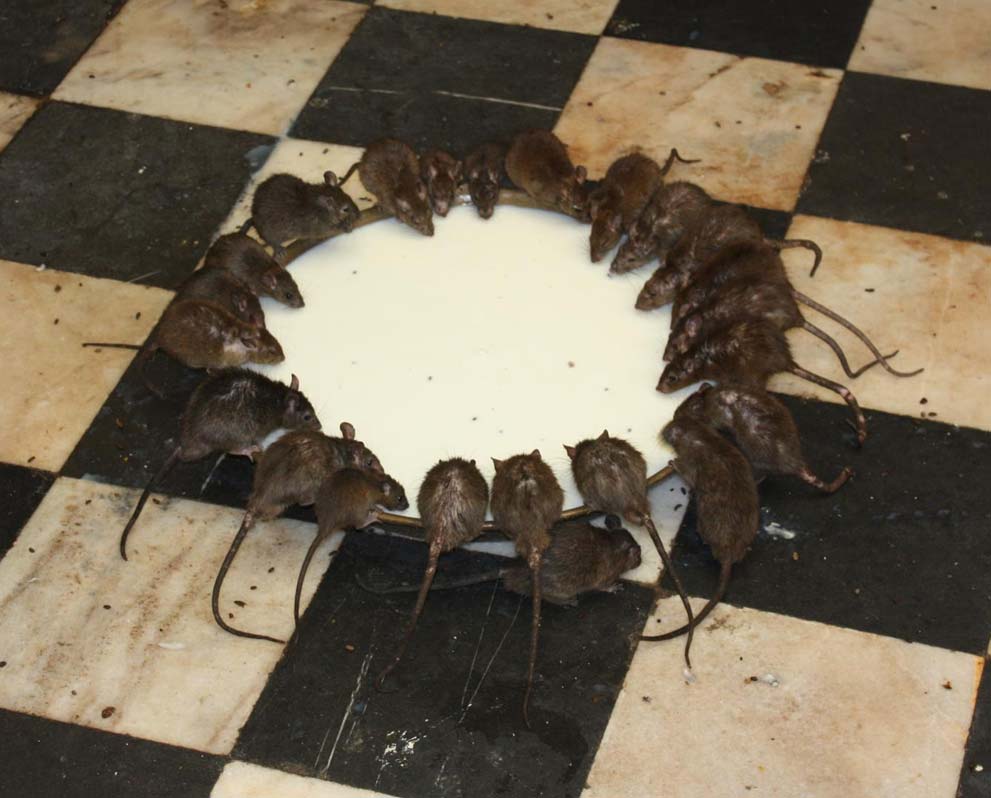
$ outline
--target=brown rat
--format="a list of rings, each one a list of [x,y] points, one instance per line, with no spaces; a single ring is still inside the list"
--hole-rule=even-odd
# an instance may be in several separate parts
[[[505,159],[505,170],[512,183],[542,205],[558,210],[582,221],[589,221],[588,208],[588,190],[585,185],[586,171],[584,166],[574,166],[565,146],[557,136],[548,130],[534,129],[518,134],[512,142]]]
[[[680,579],[652,520],[647,492],[647,464],[642,454],[627,441],[610,436],[606,430],[597,438],[584,440],[573,446],[564,446],[570,458],[577,486],[587,506],[592,510],[619,515],[628,522],[646,527],[663,563],[665,569],[672,577],[687,614],[689,626],[693,620],[692,610]],[[690,631],[685,650],[686,665],[691,669],[690,650],[692,637]]]
[[[467,156],[464,165],[464,174],[472,201],[480,217],[486,220],[492,216],[497,202],[502,181],[505,176],[505,159],[507,147],[500,143],[487,143],[479,147]]]
[[[563,607],[576,607],[579,594],[596,591],[611,592],[622,574],[639,567],[641,560],[640,546],[626,529],[604,530],[594,526],[586,521],[574,520],[556,526],[549,546],[544,553],[541,571],[542,600]],[[474,585],[501,579],[506,590],[528,597],[532,592],[532,574],[526,561],[514,560],[511,564],[469,577],[448,580],[442,585],[433,585],[433,590],[443,590]],[[358,577],[357,581],[363,589],[379,594],[414,592],[418,586],[403,586],[381,587],[369,584]]]
[[[306,574],[313,556],[320,544],[336,531],[365,528],[378,520],[378,508],[395,511],[406,510],[409,505],[404,489],[398,482],[388,475],[348,468],[333,471],[323,482],[316,496],[315,509],[318,521],[318,531],[306,553],[298,575],[294,598],[293,612],[295,624],[299,625],[301,596]]]
[[[542,459],[538,449],[528,454],[515,455],[504,461],[493,459],[495,470],[491,498],[491,508],[495,525],[514,542],[517,551],[527,562],[532,575],[533,615],[527,681],[523,704],[524,720],[529,728],[528,706],[535,667],[540,624],[542,558],[551,541],[550,528],[559,519],[563,509],[564,494],[552,470]]]
[[[321,484],[333,472],[347,467],[382,475],[382,467],[377,457],[361,442],[356,440],[353,426],[344,421],[340,426],[343,437],[331,437],[314,430],[296,430],[288,433],[271,444],[262,454],[255,469],[252,488],[243,520],[216,577],[212,595],[212,607],[215,620],[222,629],[238,636],[284,642],[271,637],[237,630],[226,623],[219,612],[219,597],[224,579],[246,535],[258,520],[270,520],[278,516],[290,505],[308,506],[315,502]]]
[[[393,139],[381,139],[368,145],[360,160],[349,169],[342,182],[346,181],[356,169],[362,183],[376,198],[379,206],[402,222],[426,236],[433,236],[434,229],[427,187],[422,180],[419,161],[413,149],[403,142]]]
[[[304,302],[295,280],[261,244],[246,233],[251,224],[250,219],[239,232],[223,235],[216,240],[205,257],[204,270],[218,269],[228,272],[241,281],[258,297],[267,296],[283,304],[293,308],[303,307]]]
[[[184,280],[177,290],[174,301],[179,302],[187,300],[210,302],[223,308],[242,321],[252,326],[261,328],[265,326],[265,317],[258,298],[242,281],[226,270],[210,269],[203,268],[195,271]]]
[[[260,452],[263,440],[278,428],[293,429],[302,428],[320,430],[320,423],[312,406],[299,389],[299,380],[294,374],[289,386],[245,369],[225,369],[204,379],[191,394],[180,420],[179,442],[145,487],[121,535],[119,547],[122,559],[127,560],[126,541],[154,486],[168,474],[178,462],[193,462],[218,452],[251,457]]]
[[[808,466],[802,454],[799,432],[792,416],[783,403],[765,390],[740,386],[714,386],[705,383],[675,412],[675,419],[688,415],[730,434],[738,447],[758,474],[775,474],[795,476],[823,492],[832,493],[839,489],[854,472],[847,466],[832,482],[826,483],[814,474]]]
[[[729,582],[733,565],[742,560],[757,534],[759,523],[759,500],[751,469],[745,458],[731,443],[701,422],[688,418],[670,421],[662,431],[662,438],[675,449],[676,457],[672,466],[691,488],[696,500],[698,532],[721,566],[718,586],[713,596],[696,616],[693,623],[663,634],[641,636],[645,640],[665,640],[689,632],[701,622],[721,600]]]
[[[453,201],[459,185],[462,173],[462,163],[449,154],[439,149],[433,149],[419,157],[420,175],[427,188],[430,204],[434,212],[442,217],[446,217]]]
[[[258,185],[253,198],[251,221],[261,237],[272,247],[277,259],[284,262],[286,257],[285,244],[296,239],[325,238],[338,229],[351,230],[359,215],[357,206],[341,187],[336,175],[330,171],[326,171],[323,183],[311,184],[294,175],[282,173],[273,175]]]
[[[663,393],[669,393],[701,380],[763,388],[772,375],[781,372],[788,372],[838,393],[854,413],[858,441],[862,444],[867,437],[866,420],[855,397],[845,386],[801,368],[792,359],[789,345],[783,333],[771,324],[760,320],[750,319],[737,322],[718,330],[684,354],[667,363],[656,389]]]
[[[376,683],[380,688],[389,673],[397,667],[407,647],[424,606],[431,583],[436,572],[440,555],[459,547],[478,537],[483,530],[489,495],[487,483],[473,460],[469,462],[459,457],[439,462],[428,471],[418,493],[417,504],[424,528],[424,538],[429,550],[428,559],[417,600],[395,655],[379,676]]]

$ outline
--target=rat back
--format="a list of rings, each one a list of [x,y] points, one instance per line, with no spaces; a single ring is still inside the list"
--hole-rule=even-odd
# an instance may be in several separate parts
[[[403,142],[393,139],[382,139],[369,144],[362,157],[358,168],[360,180],[367,190],[373,194],[381,206],[390,213],[396,213],[395,198],[399,179],[404,173],[408,173],[415,178],[419,179],[419,161],[414,151]]]
[[[496,525],[513,540],[520,555],[527,556],[533,551],[543,551],[550,543],[549,529],[559,518],[563,509],[564,494],[552,471],[541,458],[538,451],[527,455],[517,455],[497,465],[492,489],[491,508]]]
[[[442,552],[449,551],[476,538],[483,530],[489,495],[487,483],[475,464],[459,458],[454,458],[437,464],[429,470],[420,488],[417,502],[424,528],[426,541],[429,545],[438,540]]]
[[[623,230],[630,229],[650,199],[662,184],[662,174],[660,166],[652,159],[645,155],[635,152],[619,158],[609,167],[602,182],[608,186],[614,186],[619,189],[616,209],[621,213]]]
[[[652,247],[662,259],[667,257],[667,253],[690,227],[698,222],[713,204],[707,193],[696,185],[682,181],[663,185],[655,192],[630,230],[630,239],[635,242],[638,249]]]
[[[577,485],[586,503],[590,508],[603,512],[621,515],[634,524],[640,522],[640,516],[647,512],[646,462],[641,453],[625,440],[611,437],[604,433],[598,438],[583,441],[576,446],[572,465]]]
[[[714,426],[730,433],[745,456],[756,471],[766,473],[796,473],[804,467],[798,429],[789,411],[776,397],[764,390],[739,386],[722,386],[709,392],[705,399],[706,411]]]
[[[264,314],[257,297],[244,282],[227,270],[203,268],[188,276],[178,288],[176,296],[176,301],[195,300],[211,302],[223,308],[244,322],[253,326],[264,326]]]
[[[212,303],[191,300],[170,303],[155,330],[155,344],[188,367],[195,368],[217,368],[242,365],[249,360],[249,348],[243,341],[257,336],[257,330],[241,321],[222,308]]]

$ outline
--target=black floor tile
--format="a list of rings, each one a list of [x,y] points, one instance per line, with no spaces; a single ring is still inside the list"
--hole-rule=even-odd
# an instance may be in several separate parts
[[[361,146],[384,135],[403,137],[421,146],[443,144],[461,152],[489,138],[503,138],[528,127],[553,125],[572,91],[598,39],[592,36],[373,7],[356,29],[303,110],[292,132],[296,136]]]
[[[743,205],[743,207],[755,218],[767,238],[780,240],[785,237],[790,226],[792,218],[791,214],[787,212]]]
[[[289,649],[269,681],[235,747],[235,757],[399,796],[576,796],[581,792],[652,598],[651,590],[627,584],[619,593],[588,595],[573,609],[545,607],[538,670],[531,708],[532,732],[524,726],[520,712],[530,630],[530,603],[491,584],[432,593],[406,659],[382,694],[372,685],[396,641],[416,594],[374,595],[356,585],[354,572],[419,573],[426,555],[422,544],[364,533],[353,533],[336,556],[302,622],[299,643]],[[445,572],[484,569],[506,561],[458,551],[446,565]]]
[[[172,288],[193,269],[208,245],[211,234],[227,215],[250,176],[248,152],[271,141],[270,137],[54,101],[37,112],[0,156],[0,194],[6,198],[0,220],[0,258],[122,280],[132,280]]]
[[[55,477],[52,473],[0,463],[0,559],[10,549],[23,526],[43,499]]]
[[[125,0],[5,0],[0,5],[0,89],[17,93],[43,96],[51,93],[123,4]]]
[[[3,765],[0,769],[0,795],[21,798],[165,798],[207,798],[225,762],[221,758],[193,751],[0,709],[0,738],[3,754]]]
[[[991,624],[991,542],[991,498],[974,466],[991,453],[991,433],[868,411],[869,438],[860,453],[851,446],[847,407],[784,397],[801,430],[807,461],[819,475],[829,480],[845,465],[852,465],[857,475],[833,496],[825,496],[795,479],[769,476],[760,486],[763,530],[744,561],[736,568],[726,598],[730,603],[972,653],[985,653]],[[688,590],[696,595],[711,595],[718,569],[696,531],[694,512],[691,506],[677,537],[673,556]],[[796,535],[791,540],[766,534],[770,523]]]
[[[870,2],[866,0],[840,0],[836,2],[811,4],[795,0],[753,0],[743,3],[732,0],[680,0],[662,3],[655,0],[620,0],[606,31],[606,35],[726,52],[742,56],[754,56],[827,67],[844,68],[855,45]]]
[[[987,161],[987,143],[991,138],[991,92],[859,73],[846,73],[825,126],[796,211],[805,213],[969,240],[991,241],[991,172],[978,166]]]
[[[991,664],[985,659],[975,710],[966,747],[957,794],[957,798],[988,798],[991,794]]]

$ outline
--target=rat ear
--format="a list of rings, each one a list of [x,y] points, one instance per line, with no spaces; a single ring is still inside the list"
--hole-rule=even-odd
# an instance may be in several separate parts
[[[425,185],[421,181],[418,185],[417,190],[417,194],[420,198],[425,200],[427,197],[427,190]]]
[[[387,479],[382,481],[380,488],[383,495],[388,496],[392,493],[392,485],[390,480]]]
[[[598,438],[598,440],[605,440],[609,438],[610,437],[608,432],[605,428]]]
[[[274,293],[277,287],[277,280],[275,272],[272,269],[264,273],[261,278],[262,284],[266,290]]]
[[[469,460],[469,461],[472,466],[476,466],[476,462],[474,458],[473,458]]]
[[[340,423],[340,430],[344,439],[349,440],[355,440],[355,428],[348,422],[345,421]]]
[[[534,457],[538,458],[542,457],[539,449],[535,449],[530,453],[530,457]]]
[[[452,175],[455,181],[459,180],[463,173],[463,163],[460,161],[456,161]]]
[[[497,474],[501,469],[503,467],[504,461],[498,459],[493,457],[492,461]]]
[[[325,183],[329,186],[334,187],[338,186],[338,179],[336,175],[333,171],[326,171],[324,174],[324,179]]]
[[[580,165],[575,168],[575,177],[576,181],[580,184],[584,183],[587,177],[587,172],[586,167]]]
[[[685,320],[685,330],[689,336],[694,337],[698,335],[701,329],[702,321],[700,314],[693,314]]]
[[[234,295],[234,303],[239,313],[244,313],[247,311],[248,301],[245,295],[239,293]]]
[[[299,380],[296,374],[292,374],[291,376],[290,391],[299,391]]]
[[[428,164],[426,170],[428,179],[432,180],[436,179],[439,171],[436,160],[431,160]]]
[[[564,447],[570,459],[574,459],[576,455],[576,447],[569,445],[565,444]]]

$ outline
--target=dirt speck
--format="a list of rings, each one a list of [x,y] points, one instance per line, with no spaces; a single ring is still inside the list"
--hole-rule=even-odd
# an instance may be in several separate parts
[[[101,717],[104,719],[110,718],[115,712],[115,707],[111,706],[106,706],[101,712]]]

